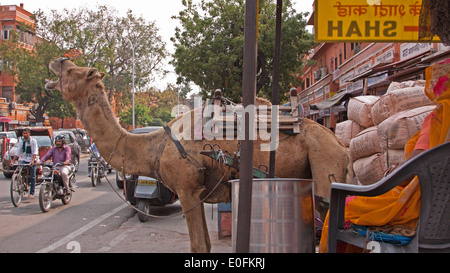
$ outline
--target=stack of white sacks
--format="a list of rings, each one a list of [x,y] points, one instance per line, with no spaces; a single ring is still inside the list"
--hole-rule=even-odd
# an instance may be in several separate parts
[[[391,166],[404,161],[405,157],[404,148],[407,141],[421,129],[424,119],[435,107],[424,93],[425,81],[392,82],[384,96],[361,96],[350,99],[348,106],[348,120],[336,125],[336,135],[349,149],[355,175],[359,183],[363,185],[373,184],[382,178],[386,169]]]

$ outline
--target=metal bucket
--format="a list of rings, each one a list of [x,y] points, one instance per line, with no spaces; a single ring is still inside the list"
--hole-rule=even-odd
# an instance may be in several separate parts
[[[314,216],[313,181],[306,179],[298,179],[284,178],[282,179],[253,179],[252,192],[252,202],[250,232],[250,239],[249,252],[254,253],[315,253],[315,239]],[[239,188],[239,180],[231,180],[232,184],[232,250],[236,253],[236,240]]]

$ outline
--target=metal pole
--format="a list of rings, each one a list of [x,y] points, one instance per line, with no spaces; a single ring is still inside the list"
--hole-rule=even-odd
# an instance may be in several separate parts
[[[133,44],[131,42],[132,46],[132,128],[134,131],[135,127],[135,49]]]
[[[253,142],[250,138],[249,130],[250,122],[248,115],[244,118],[245,126],[245,138],[241,144],[240,174],[238,214],[237,220],[236,249],[237,253],[249,253],[249,248],[252,192],[253,172]],[[243,76],[242,92],[243,98],[243,106],[246,107],[255,103],[256,89],[257,49],[257,24],[258,4],[258,0],[246,0],[245,6],[244,47]]]
[[[282,13],[282,0],[277,0],[276,19],[276,30],[275,39],[274,60],[274,64],[272,92],[272,105],[279,105],[279,81],[280,69],[281,35]],[[276,162],[275,161],[276,153],[275,149],[270,151],[269,166],[269,177],[274,179],[275,175],[275,166]],[[275,135],[273,131],[270,135],[276,137],[276,133]],[[272,107],[272,110],[279,108]],[[277,141],[272,139],[271,141]]]
[[[131,45],[132,51],[132,129],[135,129],[135,48],[141,38],[145,37],[146,36],[142,36],[137,38],[134,44],[133,43],[128,37],[125,37]]]
[[[134,98],[135,88],[134,86],[135,82],[135,44],[127,37],[125,37],[131,45],[132,53],[132,129],[135,129],[135,102]]]

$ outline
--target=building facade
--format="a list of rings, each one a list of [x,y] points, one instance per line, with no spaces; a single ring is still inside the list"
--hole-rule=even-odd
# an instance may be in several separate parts
[[[298,78],[303,83],[298,89],[300,101],[304,107],[306,116],[330,128],[335,128],[336,124],[347,119],[347,103],[350,97],[364,95],[376,95],[380,96],[385,93],[391,82],[398,82],[410,80],[425,79],[424,74],[426,68],[435,63],[450,57],[450,47],[446,47],[441,43],[322,43],[311,49],[304,60],[307,64]],[[314,20],[310,19],[308,24],[313,24]],[[313,11],[311,18],[315,15]]]
[[[20,104],[20,98],[15,91],[15,85],[13,76],[5,72],[0,71],[0,131],[7,131],[19,126],[30,125],[30,119],[34,118],[29,114],[33,104]],[[8,5],[0,6],[0,42],[10,39],[12,30],[19,32],[19,42],[21,46],[29,50],[33,50],[36,39],[35,31],[35,24],[31,13],[25,10],[23,4],[19,6],[13,5]],[[19,31],[19,25],[24,24],[28,27],[26,31]],[[0,66],[8,65],[7,63],[3,63],[0,55]]]

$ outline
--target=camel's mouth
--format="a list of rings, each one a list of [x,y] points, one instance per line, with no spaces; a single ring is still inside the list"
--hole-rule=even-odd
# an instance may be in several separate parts
[[[45,84],[45,88],[49,90],[51,90],[56,89],[59,80],[55,81],[50,80]]]
[[[50,63],[49,67],[52,72],[58,77],[58,80],[52,81],[54,80],[50,80],[45,84],[45,88],[50,90],[52,89],[56,89],[57,86],[59,81],[60,81],[61,75],[62,75],[61,70],[60,60],[54,60],[54,61]]]

